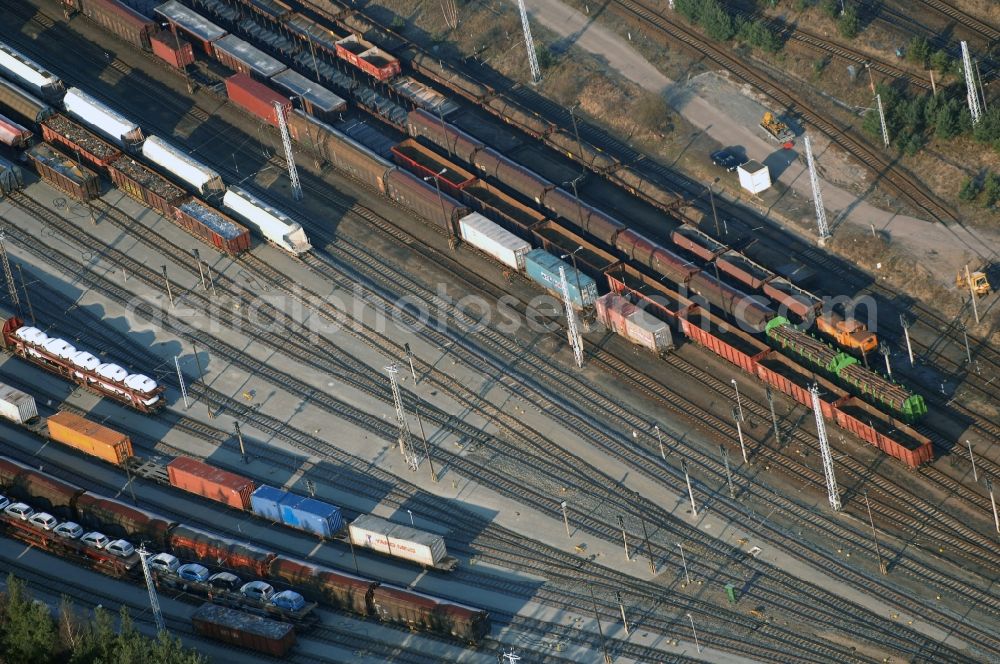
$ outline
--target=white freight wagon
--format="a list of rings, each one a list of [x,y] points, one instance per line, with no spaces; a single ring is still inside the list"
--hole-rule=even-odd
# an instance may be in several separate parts
[[[370,515],[361,515],[349,525],[349,537],[354,546],[364,547],[391,556],[404,559],[424,566],[450,570],[457,566],[457,559],[448,556],[444,539],[438,535],[395,523]]]
[[[142,131],[140,127],[122,115],[102,104],[87,94],[76,88],[69,88],[63,100],[64,108],[69,114],[89,127],[106,136],[118,145],[127,148],[133,148],[139,145],[143,139]]]
[[[33,397],[6,384],[0,383],[0,416],[19,423],[25,423],[38,417],[38,413],[36,403]]]
[[[224,205],[243,220],[257,229],[269,241],[291,253],[297,255],[308,252],[312,247],[302,227],[282,213],[272,208],[239,187],[229,187],[223,198]]]
[[[532,248],[530,244],[514,235],[482,215],[478,213],[472,213],[459,220],[460,233],[463,240],[506,265],[520,271],[525,270],[525,256]]]
[[[150,136],[145,141],[142,148],[143,156],[150,161],[193,187],[201,194],[207,194],[224,191],[225,186],[219,173],[205,166],[170,144],[156,136]]]
[[[6,78],[27,88],[50,103],[58,103],[61,99],[65,92],[64,84],[60,79],[26,56],[5,44],[0,43],[0,70]]]

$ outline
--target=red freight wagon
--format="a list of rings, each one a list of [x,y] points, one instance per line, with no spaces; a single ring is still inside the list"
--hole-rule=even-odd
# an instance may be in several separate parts
[[[812,398],[808,388],[814,384],[818,385],[822,414],[827,419],[834,419],[834,404],[845,396],[845,392],[826,380],[804,369],[783,355],[773,350],[756,359],[756,372],[760,379],[810,409],[812,408]]]
[[[38,173],[41,178],[80,201],[88,201],[100,196],[100,182],[97,174],[72,160],[58,151],[47,143],[39,143],[28,150],[25,154]]]
[[[671,238],[674,244],[700,258],[705,261],[709,261],[728,250],[728,247],[701,231],[693,227],[684,225],[677,228],[671,234]]]
[[[721,272],[730,276],[751,289],[758,289],[767,281],[775,277],[774,273],[761,266],[739,252],[729,251],[716,258],[716,264]]]
[[[169,536],[169,541],[172,552],[177,557],[200,561],[204,564],[221,566],[239,572],[247,573],[262,578],[267,578],[270,566],[277,554],[257,547],[221,537],[203,530],[183,525],[179,525],[172,530]]]
[[[178,205],[174,210],[174,219],[178,225],[199,239],[230,255],[237,255],[249,249],[251,245],[250,233],[246,228],[218,210],[196,199],[192,199]]]
[[[749,373],[756,375],[756,360],[763,353],[770,350],[765,344],[726,323],[722,323],[713,316],[695,305],[680,312],[680,325],[685,335],[694,342],[705,347]]]
[[[105,29],[111,32],[127,42],[139,47],[143,50],[150,51],[150,36],[159,30],[158,25],[130,8],[115,0],[62,0],[69,9],[78,11]]]
[[[166,544],[168,533],[177,523],[155,514],[114,499],[83,493],[76,501],[77,520],[84,527],[98,530],[113,538],[118,537],[129,539],[134,542],[139,541],[147,541],[154,549],[162,549]]]
[[[622,262],[618,258],[586,241],[582,237],[563,227],[551,220],[547,220],[531,228],[531,233],[540,246],[553,255],[560,256],[567,254],[573,254],[573,259],[565,259],[571,262],[575,261],[575,266],[595,279],[599,279],[607,270],[612,269]]]
[[[255,488],[255,484],[251,479],[226,471],[192,458],[180,456],[174,459],[167,465],[168,478],[172,486],[224,504],[237,509],[248,510],[250,497]]]
[[[495,187],[481,180],[478,180],[463,188],[463,200],[472,207],[477,208],[484,215],[526,238],[529,237],[529,229],[547,219],[546,215],[521,203]]]
[[[379,80],[384,81],[400,73],[401,67],[398,59],[373,45],[357,35],[350,35],[336,42],[337,53],[339,57]]]
[[[690,306],[691,302],[674,291],[668,288],[660,281],[639,272],[631,266],[620,264],[615,268],[606,272],[610,290],[615,293],[636,301],[644,301],[643,308],[653,313],[676,328],[680,328],[678,319],[680,311]]]
[[[159,212],[169,219],[173,218],[176,205],[189,196],[185,191],[133,159],[127,155],[123,155],[108,165],[108,172],[113,183],[133,198]]]
[[[768,281],[763,287],[763,292],[779,305],[803,318],[807,318],[811,314],[816,312],[822,304],[820,300],[807,291],[799,288],[785,279],[779,277]],[[779,307],[779,315],[787,315],[782,312]]]
[[[283,581],[300,592],[310,600],[332,605],[336,608],[353,612],[362,615],[367,615],[367,596],[373,585],[373,581],[342,572],[336,572],[323,567],[318,568],[310,563],[280,556],[272,562],[269,578]]]
[[[838,425],[912,468],[934,460],[933,442],[904,423],[891,417],[857,398],[852,396],[838,402],[834,411],[834,419]]]
[[[297,641],[293,625],[210,603],[206,603],[193,613],[191,619],[197,633],[217,640],[277,657],[285,656]]]
[[[472,173],[439,155],[412,139],[408,139],[390,148],[397,163],[405,167],[423,178],[437,179],[442,190],[458,197],[463,188],[476,181],[477,177]]]
[[[43,121],[41,127],[43,137],[46,141],[64,146],[73,155],[90,165],[103,171],[108,165],[122,154],[118,147],[104,140],[72,120],[61,114],[57,114]]]
[[[0,142],[11,147],[19,148],[26,147],[29,143],[32,137],[32,132],[6,117],[0,114]]]
[[[252,114],[274,126],[278,124],[274,105],[276,101],[281,104],[287,117],[291,114],[292,103],[289,99],[261,83],[254,80],[247,74],[241,72],[227,78],[225,82],[228,97],[235,103]]]
[[[175,68],[182,69],[194,63],[193,45],[170,30],[162,30],[151,38],[152,51],[155,55]]]

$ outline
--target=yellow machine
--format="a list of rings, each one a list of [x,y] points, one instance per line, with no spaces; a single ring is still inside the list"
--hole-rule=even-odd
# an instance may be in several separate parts
[[[980,271],[970,273],[967,269],[964,271],[959,271],[956,278],[956,287],[962,289],[971,290],[979,297],[983,297],[989,295],[992,290],[985,273]]]
[[[794,140],[794,134],[790,129],[787,124],[779,120],[777,116],[771,112],[766,111],[759,125],[769,134],[778,141],[783,142]]]

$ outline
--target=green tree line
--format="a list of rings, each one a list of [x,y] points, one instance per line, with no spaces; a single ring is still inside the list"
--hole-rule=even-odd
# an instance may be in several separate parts
[[[117,629],[113,615],[100,607],[91,612],[80,612],[64,597],[57,616],[53,616],[48,606],[33,599],[19,579],[12,575],[7,578],[7,590],[0,598],[0,664],[208,664],[207,658],[182,646],[179,640],[164,633],[153,639],[137,632],[127,609],[123,604],[119,617]]]

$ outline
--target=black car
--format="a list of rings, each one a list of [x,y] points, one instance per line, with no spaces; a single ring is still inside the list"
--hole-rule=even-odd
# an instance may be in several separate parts
[[[206,582],[215,589],[229,591],[237,591],[240,587],[242,583],[240,579],[234,574],[227,572],[220,572],[210,576]]]
[[[724,168],[727,172],[731,172],[735,171],[737,167],[746,161],[731,150],[724,149],[712,153],[711,157],[713,164],[721,168]]]

